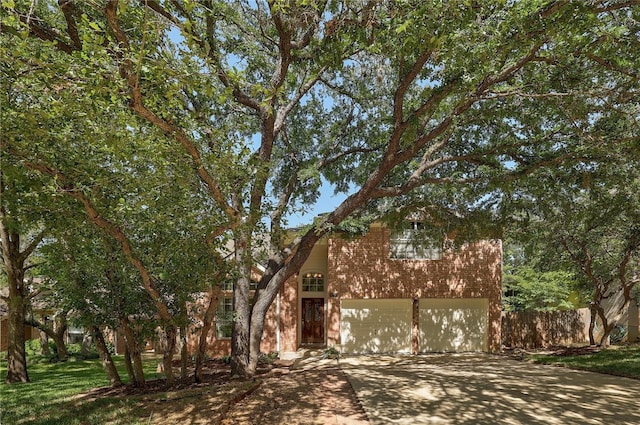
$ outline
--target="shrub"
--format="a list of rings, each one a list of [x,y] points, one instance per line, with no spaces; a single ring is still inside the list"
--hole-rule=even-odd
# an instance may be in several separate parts
[[[25,341],[25,351],[27,356],[41,355],[41,343],[39,339],[33,339]],[[49,341],[49,346],[50,350],[55,350],[55,344],[51,341]]]
[[[261,353],[259,357],[259,362],[265,364],[269,364],[273,363],[273,361],[279,358],[279,354],[276,352],[271,352],[269,353]]]
[[[337,348],[333,347],[328,347],[330,348],[325,349],[322,356],[323,359],[328,359],[326,358],[333,359],[338,359],[340,356],[340,352]]]

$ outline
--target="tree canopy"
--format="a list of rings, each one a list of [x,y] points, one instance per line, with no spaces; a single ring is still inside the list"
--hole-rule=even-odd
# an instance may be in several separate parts
[[[521,186],[519,200],[519,216],[514,222],[515,233],[532,250],[543,253],[540,260],[550,268],[557,267],[572,271],[587,291],[594,322],[597,317],[604,331],[600,336],[599,343],[603,343],[611,330],[625,313],[632,298],[634,288],[640,281],[640,182],[637,146],[629,148],[622,144],[606,148],[607,160],[600,163],[591,163],[588,170],[582,168],[558,168],[537,173],[535,180]]]
[[[162,314],[164,306],[140,242],[130,235],[119,201],[134,205],[137,226],[144,226],[144,205],[155,206],[147,197],[156,194],[163,210],[179,205],[199,222],[202,239],[218,249],[232,239],[236,284],[232,365],[235,373],[247,376],[255,371],[266,312],[281,284],[301,267],[317,240],[348,221],[381,219],[419,209],[443,230],[457,230],[461,240],[500,229],[500,213],[511,204],[519,181],[541,169],[602,160],[602,150],[618,144],[637,143],[637,135],[619,126],[637,128],[640,11],[636,2],[582,1],[487,2],[321,1],[250,0],[220,1],[62,2],[57,6],[24,0],[3,2],[2,31],[3,79],[20,90],[8,109],[28,116],[2,135],[3,147],[27,169],[50,177],[59,191],[78,199],[90,219],[117,240]],[[343,203],[303,228],[289,245],[284,237],[288,215],[316,200],[323,180],[347,196]],[[266,269],[251,304],[249,300],[249,279],[257,244],[266,252]],[[166,186],[155,192],[143,183],[149,174]],[[165,176],[176,175],[175,185]]]

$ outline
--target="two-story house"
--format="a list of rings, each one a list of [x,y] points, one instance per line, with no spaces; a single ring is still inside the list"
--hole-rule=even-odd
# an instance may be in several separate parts
[[[502,249],[500,241],[482,241],[456,248],[445,248],[443,243],[428,243],[415,236],[419,223],[412,224],[401,231],[393,231],[382,224],[374,224],[365,236],[355,239],[346,239],[335,233],[319,242],[298,274],[291,277],[283,286],[268,314],[262,345],[262,352],[276,351],[285,356],[305,346],[335,347],[344,353],[414,353],[425,352],[498,351],[500,347],[501,261]],[[230,350],[232,299],[231,287],[221,296],[216,325],[216,335],[210,343],[210,355],[227,354]]]

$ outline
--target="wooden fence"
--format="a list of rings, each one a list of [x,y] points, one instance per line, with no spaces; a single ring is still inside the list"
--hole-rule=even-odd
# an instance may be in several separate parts
[[[590,314],[588,307],[583,309],[551,312],[537,312],[533,311],[515,312],[503,312],[501,325],[502,339],[502,346],[516,348],[542,348],[552,346],[589,342],[588,333]]]

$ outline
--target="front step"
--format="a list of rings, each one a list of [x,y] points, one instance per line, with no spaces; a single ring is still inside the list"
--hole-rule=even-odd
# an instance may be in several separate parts
[[[306,346],[300,348],[294,352],[281,352],[279,356],[281,360],[293,360],[305,358],[316,357],[322,357],[326,350],[326,346]]]

